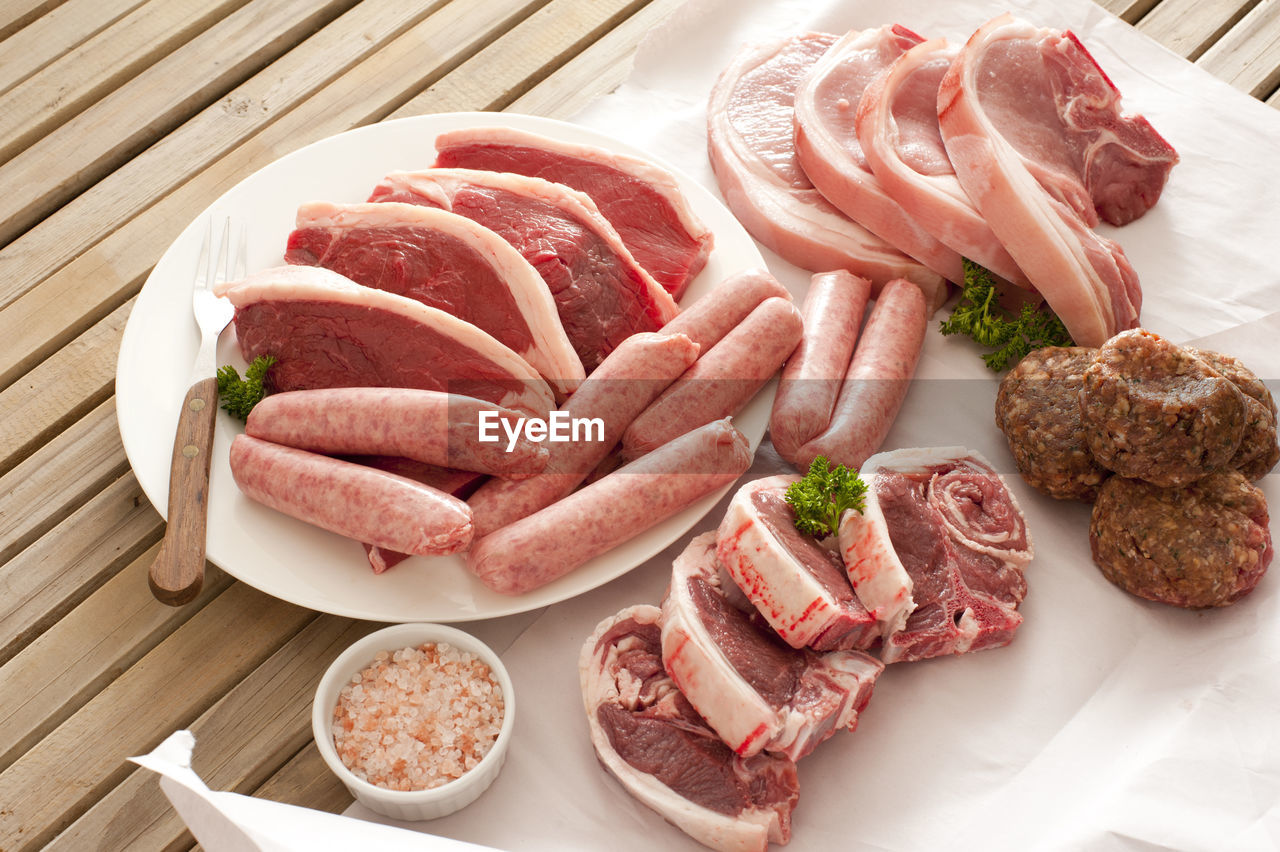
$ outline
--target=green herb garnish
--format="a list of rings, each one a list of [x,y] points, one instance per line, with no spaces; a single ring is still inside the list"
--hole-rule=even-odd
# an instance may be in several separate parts
[[[788,487],[785,499],[794,509],[796,527],[803,533],[820,538],[831,535],[837,530],[841,516],[846,510],[863,511],[866,484],[852,471],[841,464],[832,469],[826,456],[818,456],[811,463],[808,474],[804,478]]]
[[[1070,346],[1074,344],[1062,321],[1045,305],[1024,304],[1016,316],[999,306],[994,276],[989,270],[967,259],[963,259],[964,281],[961,298],[949,318],[939,325],[943,335],[963,334],[992,351],[981,356],[988,367],[997,372],[1003,372],[1033,350],[1048,346]]]
[[[216,374],[218,390],[221,401],[221,407],[233,416],[245,420],[252,409],[265,395],[264,380],[268,371],[277,362],[273,356],[263,355],[257,357],[246,369],[243,380],[234,366],[226,365],[218,369]]]

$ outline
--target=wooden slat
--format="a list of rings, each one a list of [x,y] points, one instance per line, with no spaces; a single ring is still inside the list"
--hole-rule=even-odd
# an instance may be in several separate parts
[[[1194,60],[1233,26],[1252,8],[1257,4],[1257,0],[1163,0],[1137,24],[1137,29],[1182,56]]]
[[[1197,59],[1197,64],[1215,76],[1256,97],[1268,96],[1280,83],[1280,0],[1263,0]]]
[[[8,241],[218,97],[327,20],[339,14],[355,0],[256,0],[219,21],[219,8],[240,4],[244,0],[223,0],[183,25],[175,37],[195,39],[155,62],[133,70],[137,77],[117,87],[93,92],[100,101],[80,114],[89,100],[75,101],[75,116],[62,109],[55,110],[28,92],[31,85],[64,69],[52,66],[0,99],[0,115],[10,106],[4,102],[26,94],[33,116],[14,115],[11,132],[0,131],[0,159],[14,157],[0,169],[0,181],[9,181],[15,190],[0,197],[0,244]],[[208,0],[152,0],[164,8],[166,15],[156,15],[149,5],[136,11],[148,20],[175,15],[188,16],[187,4],[202,9]],[[56,98],[69,98],[64,81],[56,77]],[[49,175],[48,162],[60,163],[56,175]],[[215,22],[203,33],[195,27]],[[101,35],[111,39],[115,26]],[[127,25],[132,15],[119,23]]]
[[[212,789],[250,793],[311,742],[310,714],[315,688],[326,667],[346,647],[380,625],[322,616],[309,624],[190,726],[196,740],[192,767]],[[107,849],[162,850],[182,847],[193,840],[160,789],[152,772],[135,770],[55,839],[45,850],[74,852],[93,846]]]
[[[508,106],[508,110],[565,119],[576,114],[594,99],[608,93],[625,81],[630,72],[636,49],[647,33],[666,18],[686,0],[652,0],[647,5],[595,41],[567,63]]]
[[[6,91],[78,46],[141,4],[144,0],[68,0],[60,6],[33,20],[4,52],[5,60],[0,66],[0,94]]]
[[[488,43],[494,22],[468,13],[468,0],[457,0],[408,30],[255,135],[187,181],[0,311],[0,338],[9,344],[0,350],[0,388],[17,379],[53,353],[84,320],[116,306],[137,291],[154,260],[201,209],[245,175],[306,143],[381,118],[424,86]],[[500,23],[523,16],[528,0],[501,0],[500,10],[508,14]],[[5,457],[4,432],[0,428],[0,460]]]
[[[147,548],[160,540],[164,522],[146,499],[132,474],[126,474],[103,490],[18,555],[0,565],[0,661],[6,660],[81,602]],[[146,592],[145,581],[137,594]]]
[[[9,852],[40,848],[124,779],[130,771],[123,758],[151,750],[170,732],[187,726],[316,616],[312,613],[268,597],[238,582],[222,593],[18,759],[0,775],[0,847]]]
[[[134,663],[162,639],[230,585],[231,580],[220,570],[211,569],[199,595],[190,605],[179,608],[167,606],[140,592],[146,589],[148,569],[158,550],[158,545],[145,552],[0,668],[0,695],[7,697],[0,709],[0,771],[11,764],[23,752],[67,718],[122,671]]]
[[[313,740],[308,744],[283,767],[252,793],[255,797],[268,800],[303,806],[332,813],[341,813],[353,803],[353,798],[324,762]]]
[[[1110,12],[1128,23],[1133,24],[1138,21],[1160,2],[1160,0],[1097,0],[1098,4]]]
[[[63,0],[8,0],[0,6],[0,39],[5,39],[24,27],[33,23],[42,16],[51,13]],[[0,43],[0,48],[5,47]]]
[[[0,128],[0,161],[6,160],[52,129],[65,123],[89,104],[119,87],[122,83],[242,4],[245,0],[149,0],[79,46],[66,53],[15,88],[0,96],[0,114],[7,118]]]
[[[505,34],[443,79],[435,83],[394,112],[391,117],[470,109],[499,110],[523,94],[595,39],[643,5],[643,0],[555,0]]]
[[[221,156],[358,61],[431,11],[431,4],[407,4],[399,0],[365,0],[240,85],[212,107],[206,108],[43,220],[0,251],[0,307],[6,305],[173,189],[196,171]],[[190,55],[204,49],[198,39],[181,51],[177,61],[195,63],[202,57]],[[124,128],[136,117],[137,104],[126,104],[114,115]],[[220,61],[215,51],[205,61]],[[57,156],[46,149],[43,156]]]
[[[131,300],[115,310],[88,330],[57,351],[56,355],[40,364],[21,380],[0,391],[0,410],[6,413],[0,423],[0,473],[6,472],[71,423],[110,396],[114,380],[116,356],[127,317],[132,305]]]
[[[0,566],[126,471],[127,465],[119,435],[113,401],[109,400],[96,408],[70,428],[43,446],[30,457],[0,478]]]

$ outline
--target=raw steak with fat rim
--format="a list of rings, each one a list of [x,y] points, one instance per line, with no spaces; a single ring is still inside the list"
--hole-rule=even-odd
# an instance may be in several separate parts
[[[474,127],[445,132],[436,137],[437,166],[474,169],[521,174],[560,183],[589,195],[617,232],[638,263],[678,300],[706,262],[714,242],[712,233],[691,210],[672,173],[648,161],[595,147],[567,142],[516,129],[500,127]]]
[[[590,738],[600,761],[634,797],[699,842],[723,852],[764,852],[771,841],[782,845],[789,840],[791,813],[799,796],[795,764],[785,757],[765,754],[744,758],[733,753],[690,705],[663,668],[660,647],[659,608],[649,605],[632,606],[602,621],[582,648],[579,661],[580,681]]]
[[[794,97],[800,80],[837,37],[822,33],[806,33],[774,41],[744,46],[721,73],[711,93],[708,108],[708,142],[711,165],[727,205],[753,237],[791,263],[813,272],[844,268],[872,281],[877,289],[892,278],[906,277],[916,282],[933,296],[933,308],[945,301],[946,283],[941,277],[844,215],[818,193],[797,162],[794,137]]]
[[[870,647],[880,638],[880,626],[854,593],[839,555],[795,529],[793,508],[784,500],[787,487],[801,478],[793,474],[758,479],[741,487],[730,502],[716,536],[719,563],[782,640],[794,648],[809,647],[820,651]]]
[[[1032,540],[1016,500],[989,463],[976,452],[960,447],[894,450],[872,456],[861,466],[860,475],[868,487],[864,512],[847,512],[842,520],[841,533],[846,560],[853,566],[869,561],[888,561],[890,570],[904,570],[910,577],[915,607],[900,630],[885,639],[881,657],[887,664],[1007,645],[1023,619],[1016,609],[1026,593],[1024,570],[1033,555]]]
[[[656,331],[680,311],[669,293],[638,265],[613,228],[587,195],[560,184],[521,175],[462,169],[433,169],[422,172],[392,172],[374,190],[369,201],[400,201],[443,208],[473,220],[490,229],[514,246],[544,279],[552,294],[564,329],[588,373],[625,338],[637,332]]]
[[[958,52],[958,46],[949,45],[945,39],[931,39],[910,48],[868,84],[858,105],[856,131],[863,155],[881,187],[924,229],[952,250],[1022,288],[1030,284],[959,183],[941,137],[937,109],[939,84]]]
[[[476,326],[405,296],[365,287],[323,267],[281,266],[256,272],[219,290],[235,307],[235,326],[239,347],[246,361],[265,354],[277,358],[267,377],[274,391],[340,387],[410,387],[461,394],[546,418],[555,404],[550,387],[524,359]]]
[[[919,35],[897,24],[877,28],[851,31],[838,40],[815,64],[800,82],[795,97],[795,148],[801,168],[822,196],[851,219],[948,280],[958,283],[964,281],[960,255],[922,226],[886,190],[872,170],[855,129],[855,121],[863,93],[869,83],[909,49],[923,40]]]
[[[749,756],[766,750],[798,761],[839,729],[855,730],[859,714],[867,704],[883,664],[863,652],[850,650],[822,653],[788,647],[764,622],[733,606],[721,587],[721,571],[717,562],[715,531],[696,536],[674,563],[671,584],[662,604],[662,642],[664,666],[683,694],[729,746],[740,755]]]
[[[1033,286],[1060,317],[1077,345],[1098,346],[1120,331],[1137,326],[1141,304],[1139,280],[1120,245],[1093,232],[1100,218],[1118,226],[1138,218],[1157,201],[1178,154],[1143,117],[1121,116],[1119,92],[1073,33],[1040,28],[1005,14],[983,25],[967,41],[940,84],[938,109],[942,138],[961,185]]]
[[[364,285],[410,297],[475,324],[522,356],[561,393],[571,392],[586,374],[562,327],[550,291],[538,273],[506,240],[470,219],[437,208],[399,203],[336,204],[314,201],[300,206],[284,259],[291,264],[323,266]]]

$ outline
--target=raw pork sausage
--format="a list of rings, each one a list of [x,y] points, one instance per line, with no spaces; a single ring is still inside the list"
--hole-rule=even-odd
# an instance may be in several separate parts
[[[825,455],[833,465],[841,464],[856,471],[866,459],[878,450],[889,430],[904,399],[923,344],[929,309],[923,293],[918,286],[904,279],[888,282],[875,303],[841,388],[829,426],[824,432],[801,447],[795,463],[805,471],[816,456]]]
[[[774,447],[783,458],[795,463],[801,446],[823,432],[829,425],[843,378],[847,373],[871,289],[871,281],[843,270],[813,274],[810,288],[804,302],[804,336],[783,369],[771,414],[770,433]]]
[[[519,412],[463,395],[420,389],[385,387],[350,387],[291,391],[267,396],[253,408],[246,421],[245,434],[278,444],[325,454],[360,454],[398,456],[448,468],[478,472],[509,478],[524,478],[541,472],[547,464],[548,452],[544,446],[521,436],[508,452],[509,440],[499,421],[507,421],[514,426],[523,416]],[[485,411],[497,415],[488,430],[499,439],[493,442],[479,441],[481,416]]]
[[[788,300],[772,297],[763,301],[739,324],[706,352],[628,427],[622,438],[623,458],[634,459],[699,426],[737,413],[778,370],[795,348],[803,333],[803,320],[798,309]]]
[[[791,300],[790,292],[768,272],[758,267],[731,275],[706,294],[692,303],[660,330],[664,334],[685,334],[699,346],[701,352],[706,352],[739,324],[765,299],[773,297]]]
[[[230,468],[237,484],[247,497],[295,518],[352,539],[399,552],[422,555],[455,553],[469,546],[473,535],[470,511],[464,501],[414,481],[364,466],[238,434],[230,446]]]
[[[547,507],[479,540],[468,555],[467,566],[486,586],[502,594],[516,595],[543,586],[682,510],[700,498],[736,480],[749,467],[752,455],[746,438],[726,418],[696,429]]]
[[[489,480],[468,499],[472,509],[477,539],[554,503],[577,488],[617,444],[627,426],[695,361],[699,348],[683,334],[669,335],[665,333],[639,333],[624,340],[584,381],[561,408],[575,418],[599,418],[604,421],[603,439],[549,444],[548,466],[543,474],[521,481]]]

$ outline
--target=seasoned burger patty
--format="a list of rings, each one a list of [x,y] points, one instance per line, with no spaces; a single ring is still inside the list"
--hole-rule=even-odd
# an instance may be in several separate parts
[[[1096,461],[1083,436],[1079,399],[1085,369],[1092,363],[1098,349],[1086,347],[1047,347],[1029,353],[1003,378],[998,391],[995,410],[996,425],[1005,435],[1018,470],[1028,484],[1051,497],[1094,502],[1098,487],[1110,472]]]
[[[1190,352],[1147,330],[1136,329],[1116,335],[1099,348],[1092,364],[1085,370],[1080,395],[1081,416],[1088,444],[1098,462],[1122,476],[1141,479],[1163,487],[1183,486],[1208,474],[1226,470],[1242,441],[1245,418],[1245,397],[1235,385]]]
[[[1091,549],[1095,563],[1111,582],[1140,597],[1181,607],[1196,608],[1228,605],[1253,589],[1265,571],[1272,555],[1267,506],[1262,492],[1237,471],[1207,476],[1184,488],[1161,488],[1142,481],[1115,476],[1103,483],[1093,509],[1090,527]]]
[[[1280,445],[1277,441],[1277,407],[1270,391],[1262,381],[1237,358],[1220,353],[1188,347],[1190,351],[1230,381],[1244,394],[1246,407],[1244,432],[1240,446],[1229,465],[1239,470],[1252,481],[1256,481],[1269,472],[1280,459]]]

